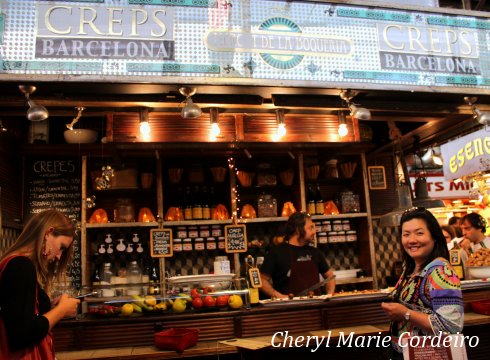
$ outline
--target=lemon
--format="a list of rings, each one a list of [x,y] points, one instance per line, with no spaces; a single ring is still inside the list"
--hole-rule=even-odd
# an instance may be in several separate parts
[[[134,309],[132,305],[133,304],[127,303],[123,305],[121,309],[121,314],[125,316],[127,316],[133,313]]]
[[[155,297],[153,296],[145,296],[145,297],[144,301],[146,305],[151,306],[155,306],[157,303],[157,301]]]
[[[241,296],[234,294],[233,296],[232,294],[228,300],[228,304],[231,308],[235,309],[239,308],[243,305],[243,301],[241,297]]]
[[[177,313],[180,313],[185,311],[186,309],[186,301],[182,299],[179,298],[175,300],[172,306],[172,310]]]

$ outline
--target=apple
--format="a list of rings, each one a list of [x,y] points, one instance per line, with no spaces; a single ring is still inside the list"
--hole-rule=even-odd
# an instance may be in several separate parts
[[[199,290],[200,289],[194,288],[193,288],[190,293],[192,298],[195,299],[193,298],[198,298],[198,297],[200,298],[202,296]]]
[[[205,307],[214,307],[216,304],[216,300],[211,296],[206,296],[203,301]]]
[[[229,295],[221,295],[217,297],[216,302],[216,306],[221,307],[226,307],[228,305]]]
[[[231,308],[236,309],[240,308],[243,304],[243,300],[242,300],[241,296],[234,294],[230,296],[228,300],[228,304]]]
[[[192,302],[192,305],[194,309],[199,309],[203,307],[203,301],[201,297],[195,297]]]

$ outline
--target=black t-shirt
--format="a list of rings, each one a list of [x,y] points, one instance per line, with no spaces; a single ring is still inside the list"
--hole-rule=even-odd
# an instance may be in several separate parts
[[[320,274],[324,274],[330,269],[321,251],[311,246],[306,246],[300,247],[291,245],[287,243],[283,243],[272,248],[266,256],[260,269],[261,273],[269,275],[272,279],[274,289],[281,293],[285,294],[287,290],[291,266],[291,262],[310,256],[318,268]]]
[[[0,313],[6,329],[10,350],[15,351],[31,346],[41,340],[48,334],[49,328],[49,323],[48,319],[41,315],[49,311],[51,307],[50,299],[46,293],[38,286],[35,267],[27,257],[19,256],[10,260],[1,275],[0,282]],[[38,288],[38,310],[40,315],[35,315],[35,307],[36,285]]]

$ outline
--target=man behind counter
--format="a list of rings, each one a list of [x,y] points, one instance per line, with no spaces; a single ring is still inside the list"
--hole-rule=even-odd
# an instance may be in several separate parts
[[[327,294],[333,294],[335,290],[334,270],[330,269],[321,251],[309,245],[314,241],[315,231],[315,225],[307,213],[296,212],[290,216],[287,222],[285,232],[284,242],[273,248],[267,255],[261,268],[262,290],[268,297],[283,298],[287,298],[289,294],[297,295],[302,291],[319,282],[319,274],[322,274],[325,279],[330,277],[333,279],[327,282]]]

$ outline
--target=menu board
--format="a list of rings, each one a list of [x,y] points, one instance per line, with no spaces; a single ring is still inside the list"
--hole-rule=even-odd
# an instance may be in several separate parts
[[[55,209],[61,212],[78,224],[80,222],[81,210],[81,159],[77,157],[63,157],[30,157],[26,158],[24,182],[25,196],[24,216],[27,220],[32,214],[36,214],[48,209]],[[81,288],[81,251],[80,240],[77,235],[73,242],[73,261],[70,270],[70,276],[72,280],[72,285],[76,288]]]
[[[259,269],[257,268],[250,268],[248,272],[249,272],[249,277],[251,286],[254,288],[258,288],[262,287],[262,283]]]
[[[247,252],[247,242],[246,229],[245,225],[226,225],[225,228],[225,251],[228,253],[232,253]]]
[[[152,257],[173,257],[173,248],[172,241],[173,243],[172,233],[172,229],[151,229],[150,232],[150,252]]]

